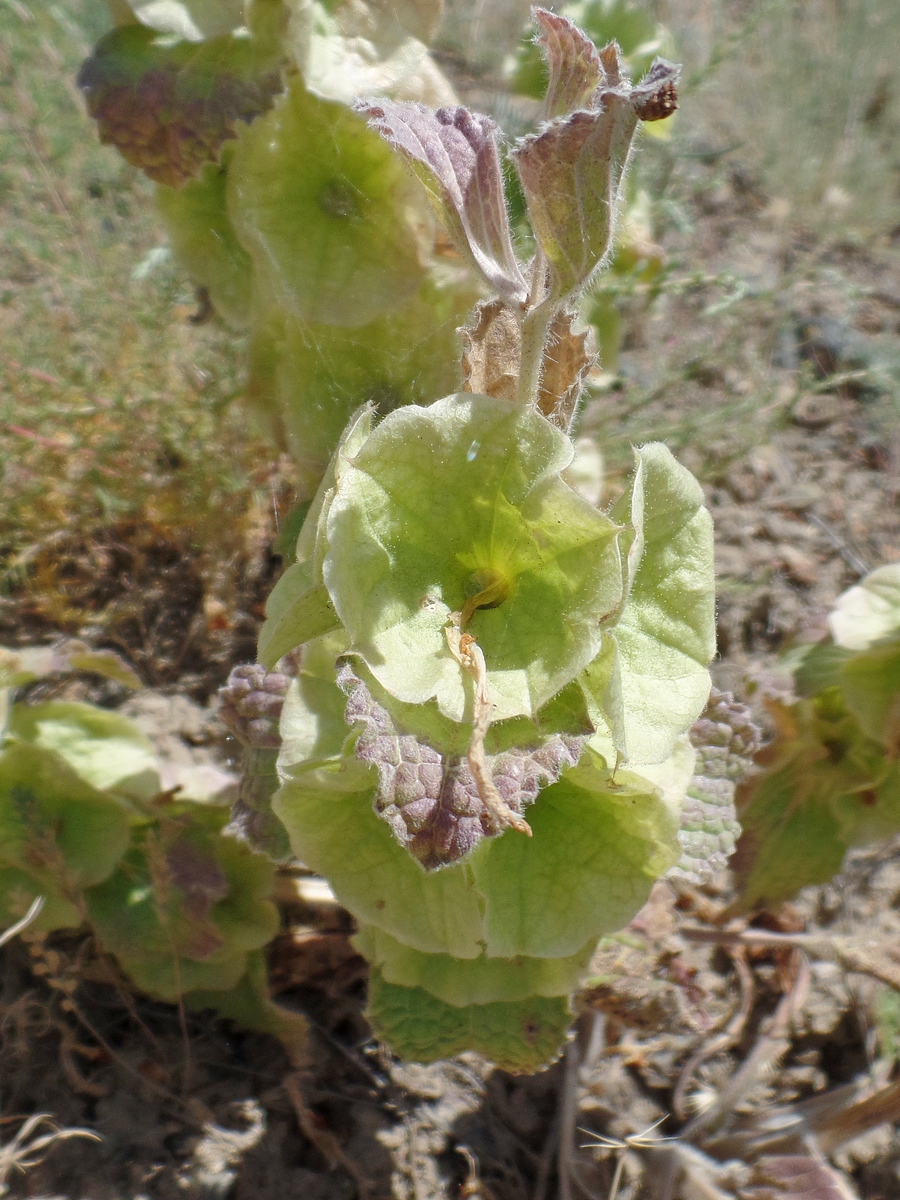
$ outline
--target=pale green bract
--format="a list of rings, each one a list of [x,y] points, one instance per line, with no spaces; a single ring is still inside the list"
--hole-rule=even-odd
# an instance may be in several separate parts
[[[446,954],[426,954],[411,948],[374,926],[362,925],[353,940],[356,947],[381,973],[386,982],[406,987],[421,987],[445,1003],[458,1007],[481,1005],[498,1001],[520,1001],[532,996],[567,996],[574,990],[585,971],[596,944],[593,938],[577,953],[567,958],[546,958],[519,956],[509,959],[493,958],[483,954],[473,959],[456,959]]]
[[[715,653],[714,578],[712,524],[699,484],[662,444],[651,444],[636,451],[637,467],[632,486],[613,511],[613,517],[635,529],[627,553],[629,578],[627,598],[600,656],[590,666],[582,680],[587,696],[608,722],[614,745],[624,759],[637,763],[660,763],[672,753],[677,740],[701,713],[710,692],[707,664]]]
[[[527,1003],[537,997],[565,997],[577,986],[599,936],[622,929],[645,902],[654,881],[679,858],[677,809],[651,781],[623,772],[614,781],[598,757],[543,791],[528,812],[533,838],[510,833],[482,841],[467,861],[428,875],[397,842],[373,810],[374,787],[357,791],[342,790],[340,761],[333,761],[333,788],[324,786],[321,769],[311,778],[295,775],[280,789],[272,807],[287,827],[295,855],[329,880],[338,898],[361,922],[358,947],[377,965],[390,993],[374,989],[370,1001],[374,1023],[383,1028],[387,1017],[378,1009],[379,995],[397,1004],[400,989],[421,989],[440,1003],[433,1008],[413,1005],[415,1036],[393,1029],[389,1037],[398,1053],[412,1057],[433,1057],[445,1052],[446,1005],[457,1011],[466,1028],[483,1024],[489,1003]],[[486,1039],[479,1047],[500,1063],[519,1070],[502,1041]],[[527,1063],[532,1070],[553,1055],[564,1032],[565,1021],[554,1044]]]
[[[867,650],[880,640],[900,634],[900,563],[893,563],[874,570],[859,584],[840,595],[828,620],[830,630],[836,643],[847,650]]]
[[[6,736],[13,742],[21,742],[57,753],[85,781],[98,790],[111,792],[133,800],[150,800],[162,791],[157,761],[150,741],[130,720],[118,714],[84,703],[51,701],[35,705],[14,705]]]
[[[495,720],[532,714],[589,664],[601,646],[601,621],[620,604],[623,581],[615,525],[564,484],[558,474],[572,461],[572,443],[541,416],[488,397],[456,394],[425,408],[411,406],[391,414],[377,427],[354,459],[334,497],[328,516],[324,579],[351,643],[381,685],[399,700],[418,705],[434,697],[441,712],[456,722],[466,718],[468,688],[445,639],[448,618],[480,590],[480,578],[497,577],[508,592],[497,608],[477,610],[469,627],[485,655]]]
[[[662,445],[641,448],[627,491],[608,517],[579,497],[560,478],[573,457],[571,440],[536,413],[490,397],[464,394],[389,414],[376,428],[356,420],[338,451],[299,536],[298,561],[270,602],[268,630],[302,625],[314,589],[325,589],[342,628],[316,637],[314,623],[282,712],[279,792],[272,803],[299,860],[325,877],[361,925],[356,944],[375,966],[370,1002],[372,1022],[401,1055],[426,1059],[473,1044],[510,1069],[532,1069],[549,1058],[565,1033],[567,996],[575,989],[598,938],[623,928],[644,903],[654,882],[680,860],[680,810],[696,758],[686,732],[707,700],[713,629],[711,526],[699,486]],[[532,762],[564,734],[570,757],[522,802],[532,837],[485,828],[460,856],[417,863],[406,842],[449,801],[444,790],[428,792],[429,769],[450,780],[472,737],[472,684],[448,646],[447,631],[465,610],[464,623],[484,655],[493,716],[486,744],[491,763]],[[509,1034],[509,1025],[542,1030],[533,1042]]]

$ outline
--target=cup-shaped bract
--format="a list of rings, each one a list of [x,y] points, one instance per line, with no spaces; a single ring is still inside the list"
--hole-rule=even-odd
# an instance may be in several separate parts
[[[572,456],[571,441],[539,414],[500,399],[467,394],[393,412],[375,427],[356,421],[300,535],[295,592],[271,617],[287,629],[293,607],[312,631],[307,601],[324,582],[341,629],[307,642],[282,716],[281,787],[273,806],[299,859],[328,878],[337,896],[360,922],[359,947],[374,964],[369,1010],[375,1029],[403,1056],[426,1059],[474,1047],[511,1070],[535,1069],[558,1052],[568,1021],[567,1001],[599,936],[622,929],[643,904],[654,882],[682,858],[681,807],[695,763],[687,731],[706,698],[712,641],[711,529],[699,487],[661,446],[643,448],[630,486],[609,518],[581,499],[560,479]],[[483,823],[469,755],[474,716],[470,685],[448,643],[447,632],[462,625],[483,652],[494,719],[487,732],[483,759],[510,810],[526,815],[531,837]]]
[[[457,331],[477,297],[469,278],[462,271],[431,268],[414,296],[398,309],[385,305],[388,312],[353,328],[292,315],[289,311],[257,305],[255,339],[268,340],[271,364],[267,370],[254,372],[254,405],[263,408],[298,468],[301,486],[313,491],[352,413],[363,404],[373,404],[382,416],[403,405],[427,403],[457,386],[459,349]]]
[[[636,450],[636,468],[629,488],[611,513],[627,530],[622,539],[628,577],[624,605],[611,623],[606,643],[581,680],[599,721],[608,723],[617,752],[631,764],[659,763],[670,756],[679,737],[687,731],[703,710],[711,688],[707,665],[715,653],[714,573],[712,524],[700,485],[663,445],[654,443]]]
[[[189,180],[180,190],[160,184],[156,194],[157,207],[168,231],[173,253],[194,283],[206,289],[214,309],[232,327],[243,328],[249,323],[252,288],[252,260],[238,240],[226,208],[227,172],[232,150],[226,145],[220,163],[207,163],[196,179]]]
[[[446,642],[448,619],[487,587],[495,589],[490,607],[476,607],[467,627],[484,653],[495,720],[534,713],[591,662],[601,646],[601,621],[621,604],[623,580],[617,540],[618,526],[578,496],[559,476],[573,456],[570,441],[538,414],[490,397],[456,394],[425,408],[411,406],[387,416],[359,450],[336,491],[328,515],[323,575],[336,611],[349,635],[352,652],[359,654],[379,683],[401,702],[420,704],[434,697],[441,712],[454,721],[469,720],[466,682]]]
[[[475,1047],[509,1070],[536,1069],[557,1054],[568,1023],[567,995],[573,990],[598,937],[622,928],[644,903],[655,880],[679,858],[677,809],[652,782],[626,772],[615,778],[597,755],[540,793],[528,812],[534,836],[526,839],[514,832],[482,841],[463,862],[426,875],[373,810],[376,782],[348,771],[339,755],[339,731],[332,731],[333,758],[312,763],[308,772],[294,767],[274,802],[274,810],[287,827],[296,856],[329,879],[337,897],[361,921],[360,947],[377,965],[369,1002],[374,1024],[402,1056],[429,1059]],[[552,1000],[554,1034],[532,1043],[520,1032],[492,1026],[493,1005],[504,1006],[515,1030],[519,1015]],[[480,1029],[477,1041],[464,1041],[447,1050],[452,1031]],[[397,1006],[406,1007],[409,1026],[395,1023]],[[321,729],[315,746],[322,754]]]
[[[422,286],[433,241],[432,221],[412,179],[381,139],[367,128],[363,119],[340,104],[324,101],[306,91],[299,76],[294,76],[270,112],[242,131],[228,174],[228,209],[239,238],[253,258],[257,274],[256,285],[268,301],[303,321],[357,328],[405,306]]]

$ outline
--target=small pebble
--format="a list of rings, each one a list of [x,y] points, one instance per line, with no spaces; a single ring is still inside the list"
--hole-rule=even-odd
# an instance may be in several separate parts
[[[842,416],[844,409],[844,401],[838,396],[826,393],[822,394],[811,393],[800,397],[793,407],[792,416],[794,423],[806,429],[813,430],[824,429]]]

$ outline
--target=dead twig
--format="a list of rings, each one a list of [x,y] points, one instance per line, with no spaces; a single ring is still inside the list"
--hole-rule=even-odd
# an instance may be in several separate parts
[[[740,985],[738,1005],[725,1028],[719,1035],[703,1042],[688,1060],[681,1072],[673,1094],[673,1109],[678,1119],[684,1121],[687,1117],[687,1090],[699,1066],[710,1057],[729,1048],[739,1040],[749,1018],[752,1007],[755,989],[752,974],[746,960],[746,950],[739,944],[729,951]]]
[[[889,960],[897,955],[895,948],[890,944],[840,936],[836,937],[818,934],[802,934],[780,933],[751,929],[734,931],[683,927],[681,933],[689,941],[714,943],[726,946],[789,948],[803,949],[816,956],[828,957],[838,962],[846,971],[869,975],[900,992],[900,961],[895,965]]]
[[[355,1185],[358,1200],[370,1200],[370,1192],[369,1185],[356,1163],[346,1154],[335,1135],[319,1124],[315,1115],[306,1103],[303,1093],[300,1076],[296,1072],[285,1076],[282,1085],[289,1098],[301,1131],[325,1157],[330,1170],[342,1169],[351,1177]]]
[[[483,653],[472,635],[460,632],[465,616],[465,608],[462,614],[452,614],[455,619],[446,629],[448,646],[462,668],[474,681],[473,730],[467,758],[469,767],[475,779],[480,799],[484,805],[489,823],[496,834],[510,827],[530,837],[533,832],[524,818],[510,808],[495,786],[485,750],[485,739],[492,719],[493,707],[488,690],[487,669]]]
[[[808,960],[800,956],[794,985],[783,996],[768,1026],[757,1041],[752,1050],[710,1107],[695,1117],[681,1133],[684,1138],[696,1138],[698,1134],[717,1126],[731,1114],[739,1102],[755,1085],[765,1072],[772,1069],[790,1046],[789,1030],[792,1020],[805,1001],[811,977]]]

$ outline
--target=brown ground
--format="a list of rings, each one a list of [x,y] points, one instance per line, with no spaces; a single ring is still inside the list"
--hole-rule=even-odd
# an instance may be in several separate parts
[[[510,1200],[608,1196],[619,1151],[581,1147],[595,1133],[622,1139],[663,1120],[656,1133],[679,1140],[627,1153],[619,1197],[722,1200],[840,1200],[849,1179],[861,1200],[896,1200],[900,1192],[897,1088],[870,1121],[847,1089],[890,1089],[900,1046],[898,984],[900,865],[890,846],[856,854],[839,880],[756,922],[757,932],[816,934],[805,946],[705,943],[689,930],[711,930],[728,897],[728,879],[700,893],[659,886],[626,940],[605,950],[596,967],[608,981],[584,996],[566,1059],[535,1078],[513,1079],[473,1055],[428,1067],[397,1064],[371,1042],[364,1019],[365,969],[348,944],[349,919],[327,904],[301,904],[293,880],[284,880],[284,933],[271,949],[271,977],[280,1001],[305,1013],[312,1029],[307,1063],[295,1065],[273,1040],[91,981],[92,947],[81,938],[54,937],[57,962],[16,942],[5,949],[0,1001],[1,1142],[8,1144],[25,1116],[51,1112],[56,1126],[94,1129],[103,1141],[68,1140],[49,1147],[41,1162],[7,1180],[12,1195],[80,1200],[317,1200],[458,1197]],[[664,236],[673,281],[686,280],[685,264],[708,282],[673,286],[648,308],[634,295],[619,379],[586,407],[583,430],[597,434],[614,472],[625,464],[627,439],[666,435],[707,484],[719,545],[721,680],[734,687],[794,641],[819,637],[832,600],[869,568],[900,559],[900,444],[896,395],[900,340],[900,244],[888,236],[871,245],[813,238],[741,175],[699,163],[682,177],[680,200],[690,220]],[[167,531],[120,522],[86,545],[80,534],[64,534],[53,555],[53,579],[34,571],[0,613],[0,641],[39,640],[65,629],[60,596],[76,611],[106,614],[96,637],[126,654],[161,695],[194,698],[149,705],[171,753],[214,755],[200,710],[234,663],[251,658],[254,631],[277,564],[258,544],[232,566],[233,615],[223,624],[188,542]],[[845,1175],[814,1167],[805,1192],[775,1182],[779,1165],[759,1165],[762,1154],[808,1152],[813,1133]],[[790,1106],[794,1143],[773,1141],[778,1106]],[[745,296],[722,308],[725,273],[746,284]],[[678,1160],[689,1180],[673,1193],[665,1179]]]

